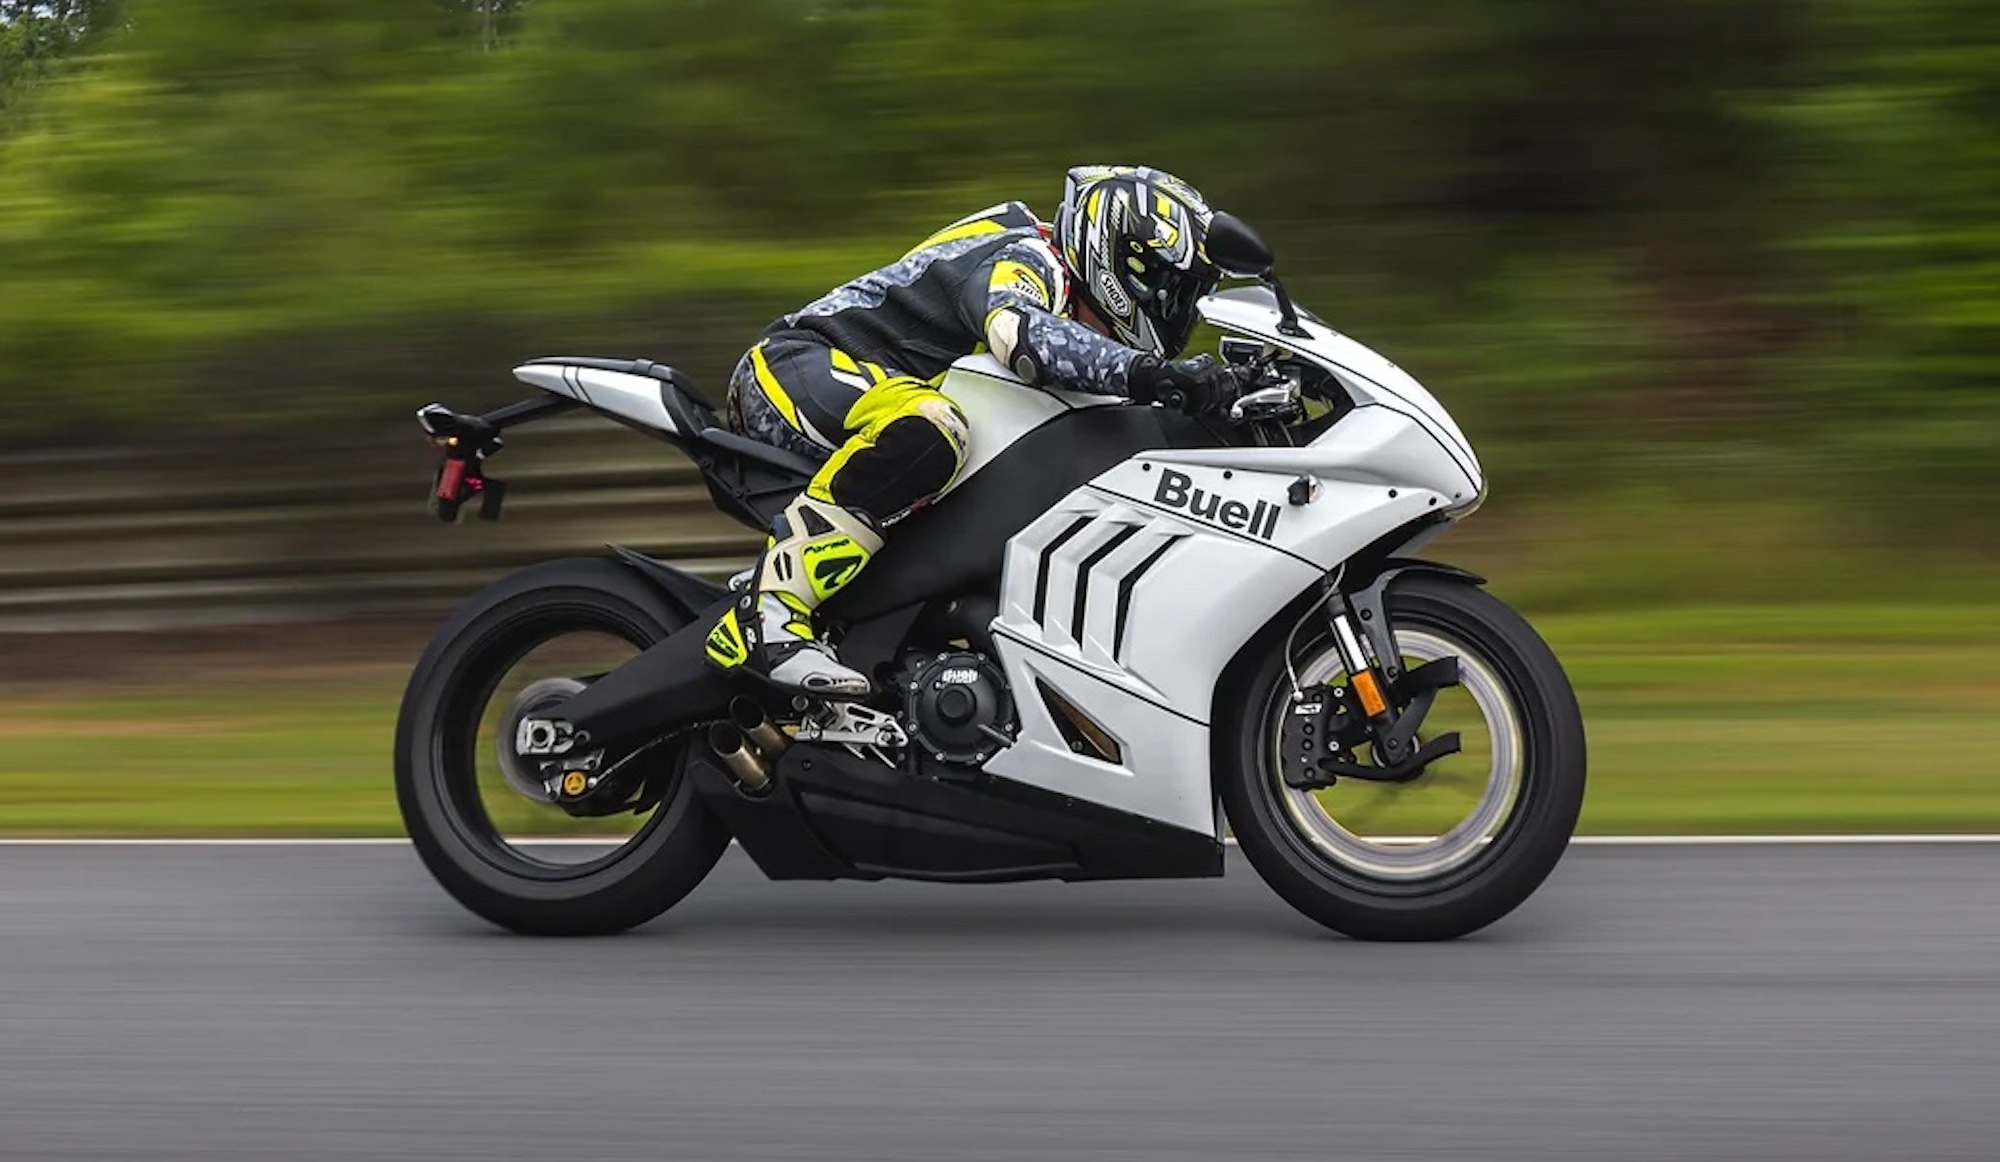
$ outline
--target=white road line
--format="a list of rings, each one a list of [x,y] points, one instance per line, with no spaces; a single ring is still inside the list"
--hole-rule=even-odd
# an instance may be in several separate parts
[[[1818,846],[2000,845],[2000,834],[1980,833],[1817,835],[1639,835],[1577,836],[1571,843],[1581,847]],[[161,847],[228,848],[393,847],[408,846],[408,839],[393,837],[295,837],[141,838],[8,838],[0,837],[0,847]],[[524,841],[540,846],[593,846],[617,841],[613,838],[567,837]],[[1235,847],[1233,837],[1224,842]]]
[[[1882,846],[1905,845],[1979,845],[2000,843],[2000,835],[1975,833],[1917,833],[1906,834],[1806,835],[1673,835],[1651,836],[1579,836],[1572,841],[1575,845],[1613,847],[1749,846]]]

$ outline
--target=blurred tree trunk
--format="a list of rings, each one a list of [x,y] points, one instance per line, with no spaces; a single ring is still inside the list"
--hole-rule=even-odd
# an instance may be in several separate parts
[[[117,0],[0,0],[0,116],[25,91],[50,73],[61,60],[86,49],[117,22],[120,6]]]
[[[474,35],[483,52],[491,52],[502,46],[519,28],[521,15],[532,0],[434,0],[440,7],[461,20],[461,26]]]

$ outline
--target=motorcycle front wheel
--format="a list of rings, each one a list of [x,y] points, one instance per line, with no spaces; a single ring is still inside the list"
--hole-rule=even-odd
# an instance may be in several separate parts
[[[1247,859],[1278,894],[1307,917],[1353,938],[1389,941],[1447,940],[1480,930],[1514,910],[1536,890],[1560,860],[1575,829],[1586,782],[1586,745],[1580,710],[1560,662],[1527,622],[1505,604],[1467,582],[1417,574],[1392,582],[1385,601],[1405,668],[1451,656],[1459,659],[1461,686],[1443,691],[1421,729],[1420,741],[1456,729],[1465,749],[1430,766],[1409,785],[1346,780],[1327,790],[1299,790],[1283,782],[1280,760],[1284,724],[1292,708],[1293,675],[1305,689],[1345,682],[1342,662],[1324,620],[1294,643],[1290,659],[1277,649],[1250,678],[1236,707],[1232,750],[1221,756],[1220,790],[1227,816]]]
[[[538,791],[538,771],[525,770],[509,744],[519,717],[558,713],[559,701],[620,661],[685,627],[688,620],[629,568],[605,558],[550,561],[505,578],[469,600],[436,636],[411,676],[399,716],[395,746],[397,798],[408,833],[428,870],[457,902],[501,928],[532,935],[595,935],[619,932],[651,920],[690,892],[716,864],[729,841],[725,830],[700,802],[683,772],[682,747],[676,740],[606,762],[629,761],[618,777],[631,790],[596,816],[578,819]]]

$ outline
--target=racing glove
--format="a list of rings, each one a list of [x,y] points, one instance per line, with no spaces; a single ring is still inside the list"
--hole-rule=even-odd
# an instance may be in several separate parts
[[[1138,402],[1164,404],[1191,416],[1207,415],[1232,401],[1241,389],[1236,369],[1205,354],[1187,359],[1170,361],[1151,355],[1142,355],[1133,361],[1127,374],[1128,396]]]

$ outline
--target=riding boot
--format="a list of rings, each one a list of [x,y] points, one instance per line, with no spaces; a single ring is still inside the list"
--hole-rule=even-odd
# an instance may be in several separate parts
[[[868,677],[842,664],[817,628],[814,613],[821,603],[851,582],[884,541],[867,514],[801,495],[774,522],[774,533],[756,567],[753,584],[746,586],[708,634],[706,653],[709,663],[724,671],[744,668],[778,685],[825,697],[864,698],[872,689]]]

